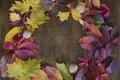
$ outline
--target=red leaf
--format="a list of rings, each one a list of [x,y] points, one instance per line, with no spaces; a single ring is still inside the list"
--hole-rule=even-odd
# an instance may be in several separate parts
[[[80,39],[79,42],[82,48],[84,48],[89,50],[93,47],[92,46],[90,43],[96,39],[93,37],[84,37]]]
[[[13,48],[13,47],[12,43],[8,42],[6,42],[3,44],[3,48],[7,50],[12,50]]]

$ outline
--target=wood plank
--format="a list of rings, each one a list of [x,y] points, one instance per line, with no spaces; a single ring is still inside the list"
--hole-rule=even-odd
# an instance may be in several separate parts
[[[81,25],[77,22],[75,21],[70,18],[69,21],[69,22],[60,23],[60,22],[57,18],[53,18],[45,24],[41,26],[40,27],[34,34],[34,35],[36,38],[35,42],[40,45],[41,49],[38,53],[39,54],[41,58],[43,58],[44,63],[52,65],[55,65],[55,62],[67,62],[72,63],[76,62],[78,57],[84,55],[85,51],[82,49],[80,47],[77,43],[77,42],[81,36],[82,38]],[[8,10],[13,2],[15,1],[13,0],[1,0],[0,5],[0,56],[3,54],[3,50],[1,45],[4,39],[5,34],[12,28],[10,24],[9,23],[9,17]],[[120,22],[120,0],[106,0],[105,2],[109,5],[111,10],[111,14],[110,19],[107,20],[107,23],[111,25],[117,26],[118,31],[120,31],[120,26],[119,28]],[[117,69],[114,74],[113,73],[110,79],[111,80],[119,80],[120,78],[119,73],[120,75],[120,64],[119,65]],[[117,47],[113,53],[118,59],[119,61],[120,62],[120,47]],[[35,36],[36,35],[38,36]]]

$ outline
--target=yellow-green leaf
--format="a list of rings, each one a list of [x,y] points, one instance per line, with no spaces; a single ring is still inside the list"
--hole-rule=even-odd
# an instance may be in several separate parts
[[[39,24],[40,25],[46,22],[49,18],[49,17],[45,15],[45,10],[41,8],[37,8],[33,10],[30,16],[30,18],[28,18],[26,24],[30,24],[29,25],[33,27],[31,28],[39,28]]]
[[[10,9],[12,12],[15,10],[21,11],[19,12],[22,14],[29,11],[29,7],[31,7],[23,0],[23,2],[19,1],[15,1],[15,5],[14,3]]]
[[[80,17],[81,19],[81,14],[77,12],[77,10],[76,9],[72,9],[71,12],[72,16],[74,20],[79,21]]]
[[[29,80],[30,77],[36,74],[34,73],[37,71],[39,71],[40,67],[41,60],[31,59],[33,60],[29,59],[28,61],[23,61],[19,59],[16,58],[16,61],[14,63],[8,64],[7,65],[8,71],[7,69],[8,75],[8,77],[17,79],[18,80]]]
[[[59,18],[61,21],[62,22],[66,20],[68,20],[70,13],[71,12],[59,12],[58,17],[59,15]]]
[[[38,7],[40,7],[40,2],[42,2],[42,0],[26,0],[26,3],[33,8]]]
[[[57,62],[56,66],[57,68],[60,72],[64,80],[73,80],[73,78],[70,74],[67,67],[64,63],[62,64],[58,64]]]
[[[15,27],[12,29],[6,34],[4,42],[12,42],[13,40],[12,39],[15,35],[19,33],[21,29],[20,27]]]

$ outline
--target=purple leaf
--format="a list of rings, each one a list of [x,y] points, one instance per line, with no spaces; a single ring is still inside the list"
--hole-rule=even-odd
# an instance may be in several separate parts
[[[20,50],[16,50],[15,53],[17,57],[23,60],[27,60],[29,58],[35,58],[36,60],[37,57],[38,56],[31,51],[26,49],[22,49]]]
[[[111,40],[115,39],[117,36],[117,31],[115,26],[111,31],[110,36],[111,34]]]
[[[118,37],[112,41],[113,44],[120,45],[120,37]]]
[[[71,9],[76,8],[76,7],[78,4],[77,0],[73,0],[70,5],[70,7]]]
[[[102,33],[105,39],[109,41],[110,39],[110,34],[108,30],[104,28],[103,27]]]
[[[62,4],[58,4],[57,6],[60,11],[62,12],[66,12],[70,10],[66,5]]]
[[[26,49],[31,50],[34,54],[39,48],[39,46],[31,42],[27,42],[20,44],[17,49],[20,49],[18,50],[22,49]]]
[[[107,50],[107,54],[110,55],[112,51],[112,45],[113,44],[109,43],[107,45],[106,43],[105,49]]]
[[[107,73],[113,73],[117,67],[118,63],[117,59],[113,59],[109,66],[106,68]]]
[[[55,16],[57,16],[57,15],[59,11],[58,7],[54,6],[51,11],[51,14]]]
[[[110,13],[110,11],[109,7],[105,4],[101,4],[101,7],[100,14],[105,18],[109,17]]]
[[[84,75],[85,73],[83,69],[79,71],[78,72],[76,76],[75,75],[75,80],[87,80],[87,79]]]
[[[0,65],[0,69],[1,75],[4,79],[7,75],[7,70],[6,61],[7,63],[5,56],[3,56],[0,61],[1,62]]]
[[[45,8],[50,8],[48,7],[52,6],[53,2],[54,4],[53,0],[44,0],[40,5]]]

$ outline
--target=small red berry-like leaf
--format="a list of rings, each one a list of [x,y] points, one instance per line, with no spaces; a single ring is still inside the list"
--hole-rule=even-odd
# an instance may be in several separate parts
[[[83,57],[85,58],[79,58],[80,64],[78,64],[82,67],[87,67],[88,65],[88,60],[89,60],[87,56]]]

